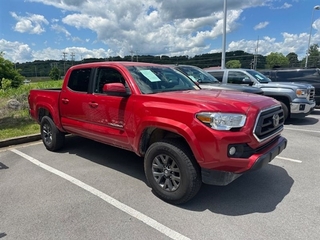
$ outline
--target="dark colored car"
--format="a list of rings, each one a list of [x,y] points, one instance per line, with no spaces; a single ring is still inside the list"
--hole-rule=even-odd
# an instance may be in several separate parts
[[[219,81],[213,76],[202,69],[198,67],[190,65],[174,65],[176,66],[171,66],[183,73],[194,81],[198,83],[202,89],[215,89],[228,90],[232,90],[251,93],[258,94],[263,94],[263,92],[260,88],[254,87],[237,85],[233,84],[228,84],[222,83]]]
[[[320,69],[318,68],[312,68],[308,69],[279,69],[259,70],[259,73],[260,72],[275,82],[290,82],[303,83],[307,83],[313,85],[315,88],[315,97],[316,105],[320,107]]]

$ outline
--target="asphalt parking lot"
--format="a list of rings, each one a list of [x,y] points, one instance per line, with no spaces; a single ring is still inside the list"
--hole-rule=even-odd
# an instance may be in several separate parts
[[[288,122],[282,134],[288,139],[288,147],[267,166],[261,170],[244,175],[229,185],[222,187],[204,185],[197,196],[186,204],[179,206],[170,205],[155,197],[146,183],[143,171],[143,160],[132,153],[78,137],[69,137],[63,150],[56,153],[47,151],[40,140],[33,142],[4,148],[0,148],[0,238],[5,240],[30,239],[200,239],[318,239],[320,234],[320,110],[319,108],[306,118]]]

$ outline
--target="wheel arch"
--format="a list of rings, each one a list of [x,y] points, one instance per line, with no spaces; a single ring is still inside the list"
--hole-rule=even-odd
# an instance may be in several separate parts
[[[58,129],[63,132],[65,132],[64,131],[60,123],[59,115],[58,114],[54,114],[55,111],[49,106],[47,106],[39,105],[37,108],[37,119],[38,123],[41,123],[42,118],[45,116],[47,116],[51,118],[55,124]]]
[[[286,111],[287,109],[287,114],[286,112],[287,115],[285,120],[289,118],[291,114],[290,101],[291,100],[287,97],[283,96],[275,96],[274,98],[285,105],[287,107]]]
[[[140,139],[138,147],[139,154],[140,156],[144,156],[146,152],[150,145],[161,140],[166,139],[176,139],[180,141],[189,148],[192,153],[197,160],[202,159],[201,154],[200,147],[197,143],[189,144],[192,141],[189,141],[182,135],[176,132],[168,130],[163,128],[157,127],[148,127],[146,128],[145,128],[140,137]]]

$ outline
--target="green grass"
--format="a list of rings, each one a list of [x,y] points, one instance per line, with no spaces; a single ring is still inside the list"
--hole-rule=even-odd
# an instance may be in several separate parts
[[[49,81],[32,83],[23,85],[16,89],[10,89],[6,90],[0,89],[0,140],[12,138],[26,135],[39,133],[39,125],[29,116],[28,103],[28,95],[30,90],[33,89],[56,88],[60,88],[62,85],[62,80],[57,81]],[[21,104],[21,108],[18,110],[7,109],[7,102],[11,99],[17,99]]]
[[[3,130],[1,127],[0,134],[0,140],[3,140],[21,136],[33,134],[40,133],[40,128],[38,124],[30,118],[29,119],[25,118],[21,118],[17,117],[18,118],[13,118],[1,119],[0,121],[0,125],[5,128]]]

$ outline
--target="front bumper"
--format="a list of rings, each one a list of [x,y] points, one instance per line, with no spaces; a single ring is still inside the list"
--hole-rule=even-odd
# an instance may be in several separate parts
[[[302,118],[308,115],[314,110],[316,103],[314,102],[312,103],[291,103],[290,110],[291,114],[290,115],[291,118]]]
[[[251,168],[244,172],[238,173],[228,172],[209,169],[201,168],[202,178],[202,182],[206,184],[213,185],[218,185],[222,186],[227,185],[243,174],[247,172],[249,172],[260,169],[271,161],[285,149],[287,145],[287,139],[283,137],[279,137],[278,144],[274,146],[264,153],[257,158]]]

